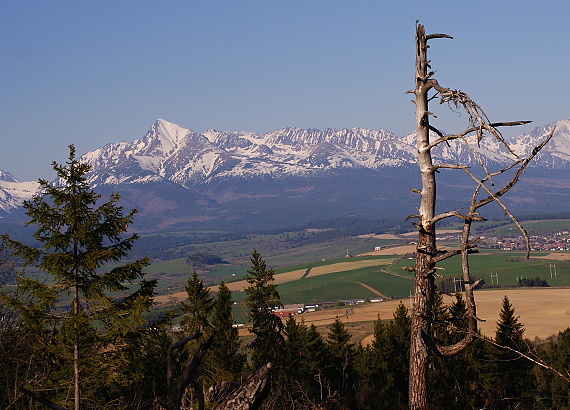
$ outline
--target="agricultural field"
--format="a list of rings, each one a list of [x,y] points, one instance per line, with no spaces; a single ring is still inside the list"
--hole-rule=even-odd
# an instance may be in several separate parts
[[[551,220],[529,220],[521,222],[529,235],[536,235],[564,231],[570,231],[570,220],[553,219]],[[520,235],[520,232],[514,224],[510,223],[494,228],[489,229],[484,233],[487,235],[501,236],[503,237],[516,236]]]
[[[207,267],[209,271],[198,271],[200,277],[214,292],[219,281],[224,280],[233,292],[235,321],[239,323],[247,322],[244,288],[248,285],[243,279],[249,265],[249,258],[243,256],[255,239],[265,242],[262,254],[269,268],[275,268],[275,280],[283,304],[322,302],[335,302],[341,300],[389,299],[385,302],[368,303],[329,309],[303,316],[306,322],[325,327],[339,315],[363,338],[378,315],[389,320],[399,301],[409,304],[409,296],[413,289],[413,276],[402,268],[413,264],[414,245],[410,245],[415,233],[400,235],[369,235],[311,243],[271,252],[279,236],[252,236],[248,238],[200,246],[201,250],[219,254],[231,263]],[[503,295],[508,295],[526,327],[528,337],[546,337],[569,326],[567,312],[544,310],[548,302],[558,300],[557,307],[565,306],[570,293],[561,287],[570,287],[570,252],[533,252],[527,261],[524,252],[480,248],[480,253],[470,256],[472,275],[485,281],[486,285],[500,285],[498,289],[476,291],[476,296],[479,303],[479,316],[487,321],[479,324],[484,334],[492,334]],[[174,305],[186,297],[183,287],[192,270],[184,257],[152,264],[148,269],[149,277],[159,279],[158,297],[159,309]],[[460,257],[454,257],[439,264],[446,269],[438,272],[444,277],[460,275]],[[519,288],[516,282],[521,278],[546,280],[550,288]],[[561,227],[560,221],[531,221],[524,223],[530,230],[549,230],[556,226]],[[456,244],[442,240],[438,243],[441,248],[453,248]],[[494,228],[509,231],[509,224]],[[456,231],[442,231],[452,236]],[[382,247],[382,251],[373,251],[376,246]],[[347,249],[353,257],[346,258]],[[232,254],[241,256],[231,259]]]
[[[512,288],[508,289],[480,290],[475,292],[478,317],[485,321],[478,324],[479,328],[484,335],[493,337],[495,332],[503,297],[506,295],[515,309],[515,313],[525,328],[525,337],[534,340],[535,338],[544,339],[570,327],[570,306],[568,302],[570,298],[570,288]],[[411,300],[405,299],[358,305],[348,306],[307,313],[299,316],[298,320],[304,320],[307,325],[325,326],[331,324],[337,317],[346,323],[357,324],[374,321],[379,317],[383,319],[391,319],[399,303],[403,303],[409,309]],[[450,304],[454,299],[449,296],[444,296],[444,303]]]
[[[402,268],[414,264],[413,259],[391,254],[398,251],[405,254],[410,251],[409,246],[391,248],[377,253],[387,253],[387,255],[369,255],[351,258],[342,258],[296,265],[289,268],[281,268],[276,270],[275,280],[279,287],[282,302],[286,304],[295,303],[328,302],[347,299],[394,298],[408,297],[413,285],[412,276]],[[471,272],[473,276],[484,279],[487,284],[498,284],[502,286],[516,286],[518,278],[540,278],[547,281],[551,287],[570,286],[570,261],[561,260],[564,254],[560,253],[550,259],[547,253],[535,253],[531,259],[525,260],[523,252],[492,250],[485,250],[480,253],[471,256]],[[214,288],[223,279],[234,293],[234,300],[239,301],[244,299],[243,291],[248,284],[241,279],[248,268],[234,265],[221,265],[216,270],[200,274],[206,285]],[[160,274],[160,281],[177,281],[180,286],[176,289],[165,285],[157,291],[164,293],[156,298],[160,302],[180,300],[185,297],[180,281],[184,282],[190,274],[189,266],[181,259],[162,263],[149,273],[149,278],[170,268],[179,272],[186,270],[186,274],[180,275],[165,273]],[[439,271],[443,277],[460,275],[460,258],[450,258],[440,265],[446,269]]]
[[[549,260],[549,253],[541,252],[533,252],[530,259],[525,259],[525,253],[519,251],[481,250],[481,253],[470,255],[470,271],[472,276],[482,279],[488,284],[497,283],[502,286],[506,285],[517,286],[517,278],[523,278],[530,279],[539,278],[547,281],[550,286],[570,286],[570,261],[566,260],[560,260],[563,254],[559,252]],[[445,277],[460,275],[461,271],[461,260],[456,256],[437,265],[446,269],[437,272]],[[404,266],[413,264],[413,261],[400,260],[386,269],[393,273],[401,273]],[[570,259],[570,252],[566,257]]]

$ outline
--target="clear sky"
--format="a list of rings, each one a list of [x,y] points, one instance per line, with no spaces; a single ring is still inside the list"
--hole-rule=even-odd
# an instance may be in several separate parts
[[[382,128],[402,136],[414,130],[414,107],[405,91],[414,87],[414,45],[415,21],[419,19],[429,33],[446,33],[455,40],[431,40],[430,58],[441,85],[463,90],[484,107],[492,121],[534,120],[534,124],[518,129],[517,133],[570,117],[569,103],[570,87],[570,1],[556,1],[443,1],[315,0],[261,1],[234,0],[38,1],[0,0],[0,137],[0,167],[22,181],[53,177],[50,161],[64,162],[72,142],[80,154],[112,142],[140,139],[158,117],[198,132],[209,130],[268,132],[292,125],[304,128]],[[454,131],[456,113],[447,123],[440,109],[436,125],[449,132]]]

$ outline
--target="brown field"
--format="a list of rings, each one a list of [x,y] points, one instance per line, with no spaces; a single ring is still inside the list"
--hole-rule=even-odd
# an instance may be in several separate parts
[[[274,284],[279,284],[299,279],[303,276],[306,271],[305,269],[301,269],[303,270],[298,270],[275,275],[274,278]],[[155,297],[155,302],[160,303],[173,302],[177,302],[186,299],[187,295],[185,291],[183,292],[179,292],[167,295],[162,295]],[[230,291],[243,291],[248,284],[245,280],[240,281],[232,282],[226,284]],[[218,287],[213,287],[215,291]]]
[[[319,266],[312,268],[308,276],[315,276],[332,273],[345,271],[357,269],[365,267],[376,266],[384,266],[390,263],[390,260],[374,259],[368,260],[361,260],[346,262],[342,262],[329,265]],[[276,278],[281,275],[275,275],[275,279]]]
[[[404,246],[399,246],[387,248],[383,249],[379,251],[373,251],[364,253],[357,256],[378,255],[402,255],[410,253],[415,253],[416,249],[415,245],[402,245]]]
[[[539,289],[492,290],[477,291],[475,295],[477,306],[477,313],[479,318],[486,321],[478,323],[482,333],[488,336],[493,336],[496,329],[496,322],[499,317],[503,296],[507,295],[520,321],[526,327],[525,336],[530,339],[539,338],[543,339],[565,329],[570,326],[570,289],[562,288],[537,288]],[[392,301],[374,303],[358,306],[349,306],[338,309],[331,309],[299,315],[298,321],[302,317],[307,325],[315,324],[317,326],[331,324],[337,316],[344,322],[352,322],[375,321],[379,314],[382,319],[391,319],[396,308],[401,301]],[[409,300],[402,301],[409,309]],[[444,302],[449,303],[452,298],[446,297]]]
[[[342,262],[330,265],[316,267],[311,270],[309,276],[314,276],[356,269],[365,267],[376,266],[384,266],[392,261],[386,260],[370,259],[372,260],[356,260],[348,262]],[[307,269],[302,269],[274,275],[274,283],[277,285],[283,283],[300,279],[305,273]],[[178,292],[167,295],[162,295],[155,297],[155,302],[160,303],[175,302],[183,300],[187,297],[186,292]],[[230,291],[244,291],[248,284],[245,280],[232,282],[226,284]]]
[[[533,256],[531,257],[535,258],[564,261],[570,260],[570,253],[568,252],[554,252],[544,256]]]

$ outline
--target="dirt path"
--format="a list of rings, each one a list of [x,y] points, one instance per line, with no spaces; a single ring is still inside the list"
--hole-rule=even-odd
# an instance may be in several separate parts
[[[381,269],[381,272],[394,276],[411,280],[415,279],[414,278],[412,275],[408,275],[408,276],[391,272],[387,271],[383,269]]]
[[[375,289],[370,286],[365,284],[361,282],[354,282],[364,287],[372,292],[377,295],[385,299],[387,299],[387,297]]]

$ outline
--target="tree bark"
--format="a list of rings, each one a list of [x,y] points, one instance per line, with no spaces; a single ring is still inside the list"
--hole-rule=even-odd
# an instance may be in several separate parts
[[[64,407],[60,406],[57,404],[45,398],[39,394],[26,389],[22,387],[19,389],[24,393],[29,396],[34,400],[40,403],[48,408],[56,410],[68,410]]]
[[[435,264],[432,259],[436,254],[435,228],[433,221],[435,210],[436,186],[435,174],[429,147],[429,129],[428,92],[431,87],[428,82],[427,41],[423,25],[417,25],[416,36],[416,90],[415,88],[417,148],[422,187],[420,193],[419,222],[417,226],[419,232],[416,255],[414,293],[411,321],[410,367],[409,372],[409,403],[410,409],[425,409],[427,405],[427,380],[428,358],[429,352],[425,340],[428,330],[428,318],[431,312],[432,298],[434,287],[433,271]]]
[[[232,393],[214,408],[214,410],[255,410],[259,408],[262,402],[268,394],[270,385],[269,381],[271,370],[271,363],[268,363],[257,370],[242,386]]]
[[[528,235],[499,198],[514,186],[527,165],[552,137],[554,128],[548,137],[538,145],[526,159],[521,159],[503,138],[497,127],[523,125],[530,121],[500,122],[491,123],[482,108],[465,93],[440,86],[433,76],[427,56],[428,40],[438,38],[453,38],[444,34],[426,34],[422,25],[416,24],[416,67],[415,90],[409,92],[415,94],[416,114],[416,145],[421,181],[421,190],[412,190],[421,196],[417,215],[411,216],[420,220],[415,225],[418,230],[418,240],[416,250],[416,265],[406,269],[415,273],[414,292],[411,320],[411,333],[409,383],[409,408],[413,410],[428,409],[427,388],[428,358],[430,354],[445,357],[456,355],[469,346],[477,335],[477,324],[476,307],[473,292],[478,283],[473,283],[470,274],[468,257],[475,245],[470,236],[472,222],[484,220],[478,213],[479,208],[495,201],[517,226],[528,242]],[[465,287],[464,293],[467,310],[467,328],[464,337],[455,344],[439,346],[430,333],[430,326],[433,319],[432,306],[436,290],[434,278],[436,263],[461,254],[462,277]],[[474,191],[467,212],[463,215],[455,210],[436,215],[436,171],[441,168],[462,170],[474,181]],[[465,130],[455,135],[445,135],[429,124],[429,100],[428,93],[432,88],[439,96],[440,103],[448,103],[465,110],[469,125]],[[466,164],[433,164],[431,149],[450,141],[465,144],[474,155],[483,171],[484,177],[476,177]],[[513,162],[498,171],[490,172],[482,159],[465,137],[475,135],[478,145],[484,137],[496,140],[514,156]],[[436,243],[436,222],[449,217],[456,217],[464,222],[460,249],[438,253]],[[492,177],[516,168],[513,178],[499,190],[492,190],[487,184],[493,185]],[[430,143],[430,130],[438,136]],[[479,193],[489,195],[480,200]]]
[[[79,314],[79,302],[78,275],[76,266],[73,273],[74,275],[74,288],[73,305],[74,327],[74,341],[73,345],[74,365],[74,410],[80,410],[80,380],[79,357],[79,335],[77,322]],[[74,260],[77,260],[77,245],[74,243]]]
[[[171,345],[168,350],[167,355],[167,384],[169,393],[168,402],[168,410],[180,410],[182,397],[187,386],[194,381],[200,376],[202,369],[202,361],[205,354],[213,341],[213,336],[210,336],[207,341],[202,344],[185,367],[177,380],[174,376],[172,359],[173,350],[182,349],[186,343],[196,338],[200,337],[203,333],[198,333],[189,336]]]

